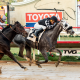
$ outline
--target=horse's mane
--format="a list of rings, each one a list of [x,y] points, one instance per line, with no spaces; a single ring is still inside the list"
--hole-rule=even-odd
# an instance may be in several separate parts
[[[53,29],[53,31],[57,31],[57,34],[59,30],[61,33],[62,27],[62,23],[60,21]],[[61,29],[59,29],[60,27],[61,25]]]
[[[60,21],[55,27],[49,30],[46,30],[43,35],[42,37],[46,36],[46,34],[48,38],[49,37],[53,36],[53,40],[56,39],[57,39],[57,38],[59,34],[62,30],[62,27],[59,27],[63,25],[62,24]],[[57,37],[55,37],[55,36],[56,36]]]
[[[10,25],[2,29],[2,33],[3,32],[9,28],[11,28],[9,27],[13,25]]]
[[[59,20],[54,27],[50,29],[46,29],[46,31],[55,30],[53,29],[57,27],[56,26],[60,25],[57,23],[61,23],[60,22]]]

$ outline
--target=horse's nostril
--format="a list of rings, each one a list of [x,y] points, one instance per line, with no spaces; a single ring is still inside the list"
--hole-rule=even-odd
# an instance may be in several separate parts
[[[76,33],[74,31],[71,33]]]

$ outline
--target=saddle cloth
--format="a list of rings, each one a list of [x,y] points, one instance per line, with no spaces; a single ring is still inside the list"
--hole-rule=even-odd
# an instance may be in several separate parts
[[[44,32],[44,31],[41,33],[40,33],[38,38],[37,38],[32,34],[36,32],[36,29],[32,28],[31,27],[27,38],[27,39],[32,41],[35,42],[37,41],[39,43],[40,40],[42,35]]]

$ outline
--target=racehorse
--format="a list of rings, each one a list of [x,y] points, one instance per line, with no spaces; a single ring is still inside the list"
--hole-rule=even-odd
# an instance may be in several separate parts
[[[18,62],[14,56],[10,51],[10,44],[15,36],[16,34],[20,34],[24,36],[26,36],[27,33],[22,25],[17,21],[16,21],[14,25],[9,24],[9,26],[5,27],[0,33],[0,61],[4,55],[7,55],[8,56],[18,64],[21,68],[26,69],[26,67],[25,67]]]
[[[68,33],[72,35],[74,34],[74,32],[72,26],[68,26],[70,25],[64,20],[61,20],[53,29],[47,30],[44,32],[39,42],[39,45],[36,47],[35,45],[36,43],[32,41],[27,39],[28,38],[25,38],[20,35],[15,36],[14,40],[12,41],[15,43],[20,47],[19,55],[20,57],[24,57],[23,54],[24,47],[26,50],[26,59],[30,62],[31,61],[35,62],[38,66],[38,67],[42,67],[41,66],[40,64],[48,62],[48,59],[46,51],[47,53],[47,51],[52,52],[56,52],[60,54],[58,61],[56,64],[56,68],[57,67],[61,60],[61,58],[62,54],[60,50],[55,48],[55,47],[57,43],[57,39],[61,31],[64,30]],[[34,61],[31,57],[31,48],[33,48],[37,49],[38,46],[38,49],[42,54],[45,60],[46,61]],[[29,34],[29,31],[28,32]],[[30,64],[31,66],[31,63]]]

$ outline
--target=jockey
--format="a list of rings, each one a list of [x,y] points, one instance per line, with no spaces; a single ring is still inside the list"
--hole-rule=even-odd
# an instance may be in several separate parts
[[[6,16],[4,14],[2,18],[0,16],[0,25],[2,28],[6,28],[3,26],[7,26],[9,25],[4,23],[6,19]]]
[[[34,26],[35,29],[39,29],[33,34],[36,38],[37,37],[39,36],[37,35],[46,29],[51,29],[55,27],[57,23],[58,20],[57,17],[53,16],[50,18],[46,18],[38,21]]]

